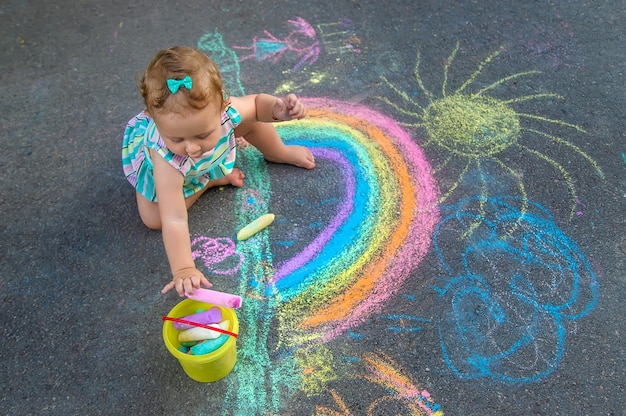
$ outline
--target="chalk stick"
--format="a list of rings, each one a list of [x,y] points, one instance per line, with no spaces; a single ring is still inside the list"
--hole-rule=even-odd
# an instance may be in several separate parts
[[[185,342],[212,339],[218,338],[222,333],[205,328],[199,327],[195,327],[193,328],[187,329],[180,332],[178,336],[178,341],[181,343]],[[208,326],[219,328],[227,331],[230,325],[230,320],[225,320],[218,324],[212,324]]]
[[[264,214],[252,222],[241,229],[237,234],[237,239],[240,241],[245,240],[262,230],[268,226],[274,221],[275,215],[273,214]]]
[[[217,307],[213,307],[206,311],[198,313],[183,317],[182,319],[189,321],[206,325],[210,324],[219,323],[222,319],[222,315],[221,310]],[[194,325],[181,323],[177,322],[173,322],[174,328],[178,330],[188,329],[194,327]]]
[[[241,307],[242,300],[240,296],[208,289],[200,288],[195,290],[193,294],[185,294],[190,299],[215,305],[230,308],[237,308]]]
[[[215,351],[224,345],[230,336],[226,334],[221,334],[218,338],[214,339],[206,340],[190,348],[191,355],[202,355],[210,353]]]

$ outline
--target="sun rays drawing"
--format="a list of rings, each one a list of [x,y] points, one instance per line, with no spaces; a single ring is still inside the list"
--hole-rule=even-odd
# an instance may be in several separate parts
[[[553,93],[536,93],[509,99],[497,98],[494,94],[496,88],[518,79],[542,73],[536,70],[520,72],[501,78],[471,93],[472,87],[487,65],[491,63],[505,48],[500,48],[482,60],[472,74],[456,90],[449,86],[450,68],[459,50],[459,42],[445,61],[440,93],[435,93],[426,88],[420,72],[421,55],[418,51],[413,74],[419,90],[418,94],[413,96],[382,75],[383,83],[402,99],[403,103],[397,103],[385,97],[377,97],[399,112],[415,120],[411,123],[399,123],[407,127],[424,129],[427,136],[425,146],[435,146],[447,153],[447,157],[436,170],[449,169],[459,171],[457,178],[447,189],[443,189],[438,203],[443,203],[455,193],[463,182],[473,175],[477,176],[481,195],[489,197],[487,165],[494,165],[503,170],[515,185],[521,198],[523,214],[528,203],[527,191],[520,173],[506,163],[501,154],[506,150],[518,151],[549,165],[559,172],[567,189],[571,203],[570,220],[575,214],[578,197],[571,174],[561,162],[523,142],[526,135],[534,135],[554,143],[585,159],[593,168],[600,178],[604,177],[599,165],[579,147],[564,138],[529,126],[536,124],[550,125],[581,133],[587,133],[581,126],[556,119],[517,111],[515,105],[525,101],[545,99],[563,99],[560,95]],[[420,101],[417,96],[424,97]]]

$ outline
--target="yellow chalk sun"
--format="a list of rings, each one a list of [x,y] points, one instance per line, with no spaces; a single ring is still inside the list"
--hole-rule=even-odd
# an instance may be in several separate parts
[[[442,169],[460,158],[464,160],[464,165],[457,179],[441,196],[439,202],[445,202],[455,191],[468,173],[474,168],[480,171],[482,195],[486,197],[487,184],[482,174],[482,163],[486,160],[493,161],[512,177],[516,183],[523,202],[522,213],[527,207],[527,194],[521,175],[498,158],[503,151],[509,148],[516,148],[550,165],[559,172],[567,186],[571,199],[570,219],[574,214],[577,196],[573,181],[568,171],[558,161],[539,151],[523,145],[520,141],[525,133],[537,135],[564,146],[585,159],[591,164],[600,177],[603,177],[602,171],[594,160],[577,146],[562,138],[523,125],[522,120],[527,119],[553,124],[585,133],[581,127],[562,121],[531,114],[522,113],[515,110],[513,104],[530,100],[563,97],[552,93],[533,94],[507,100],[503,100],[487,94],[498,86],[518,78],[540,73],[540,71],[532,71],[520,72],[500,79],[474,93],[467,93],[468,88],[482,72],[484,67],[502,52],[503,47],[494,52],[482,61],[468,79],[459,87],[450,93],[448,89],[448,79],[449,69],[459,49],[459,42],[447,59],[444,67],[443,80],[440,96],[436,96],[425,87],[419,72],[420,62],[420,53],[418,52],[413,74],[420,90],[426,98],[424,103],[419,102],[382,76],[383,82],[405,101],[403,105],[398,104],[385,97],[378,98],[398,111],[415,119],[417,123],[402,123],[406,126],[424,129],[427,137],[426,146],[433,144],[449,153],[448,157],[438,169]]]

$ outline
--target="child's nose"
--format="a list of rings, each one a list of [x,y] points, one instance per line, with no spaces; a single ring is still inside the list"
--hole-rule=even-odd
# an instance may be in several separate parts
[[[186,150],[188,154],[193,154],[198,152],[201,148],[198,144],[191,142],[187,144]]]

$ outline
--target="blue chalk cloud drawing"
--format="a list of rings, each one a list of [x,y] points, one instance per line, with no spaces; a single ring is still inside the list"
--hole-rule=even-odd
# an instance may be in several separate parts
[[[434,288],[443,302],[444,308],[437,322],[441,347],[445,361],[456,376],[466,379],[486,377],[505,383],[522,383],[535,382],[545,378],[555,370],[563,357],[568,329],[576,327],[572,323],[589,313],[598,301],[598,282],[589,264],[575,243],[558,228],[549,212],[538,204],[530,203],[528,211],[522,212],[516,207],[521,205],[518,197],[487,198],[478,196],[462,200],[457,205],[442,207],[445,214],[434,234],[434,247],[441,264],[448,274]]]

